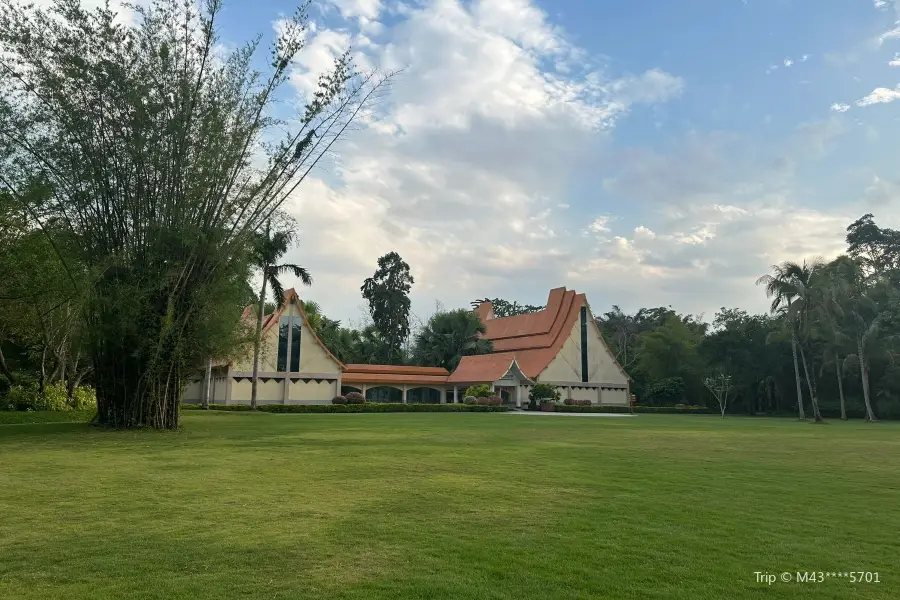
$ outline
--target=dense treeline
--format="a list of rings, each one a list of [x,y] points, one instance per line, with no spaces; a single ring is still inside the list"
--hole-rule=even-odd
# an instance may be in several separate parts
[[[680,314],[668,307],[644,309],[628,315],[616,307],[597,318],[606,340],[634,380],[633,390],[643,402],[665,404],[702,400],[711,405],[714,401],[705,388],[705,380],[713,374],[731,378],[730,412],[757,413],[795,413],[802,417],[900,418],[900,324],[900,231],[878,227],[870,213],[848,226],[847,253],[828,263],[815,259],[800,264],[788,262],[776,266],[757,281],[772,300],[770,314],[750,314],[743,310],[722,308],[709,323],[694,315]]]

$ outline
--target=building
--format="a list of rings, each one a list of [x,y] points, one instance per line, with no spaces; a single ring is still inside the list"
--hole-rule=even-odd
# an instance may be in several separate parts
[[[550,383],[560,390],[562,397],[590,401],[594,404],[628,405],[629,378],[604,341],[584,295],[564,288],[551,289],[545,309],[539,312],[497,319],[489,301],[475,308],[487,328],[485,336],[493,342],[494,352],[488,355],[466,356],[452,373],[442,368],[342,363],[328,351],[310,327],[295,290],[287,290],[284,304],[264,321],[258,385],[258,404],[286,403],[328,404],[335,395],[359,390],[371,401],[424,402],[442,403],[462,402],[465,389],[472,384],[488,384],[509,403],[518,406],[527,403],[528,393],[535,383]],[[248,355],[230,363],[215,365],[209,385],[210,403],[245,404],[250,402],[252,371],[252,348]],[[185,402],[199,402],[205,393],[204,378],[188,384],[183,396]],[[249,324],[254,318],[254,307],[248,307],[242,316]]]

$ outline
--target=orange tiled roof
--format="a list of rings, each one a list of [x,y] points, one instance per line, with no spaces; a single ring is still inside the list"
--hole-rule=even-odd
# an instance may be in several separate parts
[[[464,379],[458,379],[455,371],[450,380],[463,381],[484,381],[504,363],[507,368],[515,359],[524,373],[533,380],[546,368],[559,352],[579,317],[579,311],[585,300],[585,296],[562,287],[550,291],[547,304],[543,311],[503,318],[491,318],[492,310],[490,303],[483,303],[475,309],[479,316],[488,315],[484,323],[487,331],[484,337],[493,341],[494,354],[465,357],[457,371],[466,363]]]
[[[503,377],[509,370],[515,358],[508,353],[492,354],[469,356],[464,356],[457,367],[447,380],[448,383],[476,383],[493,382]]]
[[[408,384],[446,384],[450,374],[446,369],[437,367],[422,367],[399,365],[347,364],[342,378],[342,382],[353,383],[379,383]]]

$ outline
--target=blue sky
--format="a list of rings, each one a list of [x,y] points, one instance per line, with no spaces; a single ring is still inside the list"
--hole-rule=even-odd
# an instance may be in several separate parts
[[[300,221],[302,238],[291,258],[309,267],[317,281],[300,295],[319,301],[327,313],[351,323],[360,317],[362,280],[374,270],[377,256],[395,249],[410,263],[414,275],[413,310],[426,319],[438,302],[450,309],[487,295],[539,304],[549,288],[563,285],[586,292],[596,314],[617,303],[627,310],[662,304],[711,317],[720,305],[763,311],[767,302],[753,282],[776,261],[834,255],[842,250],[845,225],[868,211],[883,225],[899,227],[900,181],[896,159],[900,117],[900,63],[890,64],[900,52],[900,7],[890,0],[700,0],[635,2],[566,0],[319,0],[313,5],[308,45],[296,62],[291,93],[303,96],[334,55],[352,44],[362,68],[403,69],[378,111],[379,121],[349,136],[338,150],[339,158],[303,185],[289,208]],[[271,37],[274,22],[291,8],[287,3],[270,1],[227,3],[222,41],[234,44],[259,32]]]

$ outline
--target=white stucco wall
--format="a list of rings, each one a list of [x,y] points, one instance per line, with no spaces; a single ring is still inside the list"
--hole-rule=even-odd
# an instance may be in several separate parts
[[[587,311],[588,341],[588,382],[609,383],[625,385],[628,378],[618,369],[613,355],[603,342],[602,335],[594,320],[589,307]],[[582,381],[581,340],[581,322],[579,316],[558,354],[538,377],[538,381],[559,382],[571,382],[576,383]]]

